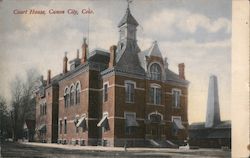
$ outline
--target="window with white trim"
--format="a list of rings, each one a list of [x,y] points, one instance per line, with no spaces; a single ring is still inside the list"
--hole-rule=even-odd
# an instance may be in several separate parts
[[[105,83],[103,87],[103,99],[105,103],[108,99],[108,83]]]
[[[80,90],[81,90],[80,86],[80,82],[79,81],[76,85],[76,99],[75,97],[76,101],[76,104],[79,104],[80,102]]]
[[[73,84],[70,88],[70,104],[71,106],[74,105],[75,90]]]
[[[64,103],[65,107],[68,107],[69,105],[69,89],[67,88],[65,88],[64,93]]]
[[[134,87],[135,89],[135,83],[127,82],[125,84],[125,93],[126,97],[124,98],[126,98],[126,102],[131,103],[135,102],[134,101],[135,92]]]
[[[67,134],[67,119],[64,119],[64,134]]]
[[[47,104],[45,103],[41,103],[40,106],[40,114],[41,116],[46,115],[47,109]]]
[[[137,129],[135,127],[131,127],[126,124],[127,120],[136,120],[136,113],[128,112],[130,113],[126,112],[125,112],[124,116],[125,114],[125,133],[126,135],[130,135],[135,133],[135,129]]]
[[[46,115],[47,111],[47,105],[48,104],[44,103],[44,115]]]
[[[153,113],[149,115],[149,118],[152,123],[160,123],[162,119],[162,116],[159,114]]]
[[[161,80],[161,68],[159,64],[155,63],[151,65],[150,68],[150,76],[152,80]]]
[[[176,89],[173,89],[172,91],[172,95],[173,99],[172,97],[173,107],[178,108],[181,106],[180,101],[180,99],[181,91]]]
[[[62,134],[62,130],[63,126],[62,128],[63,124],[62,120],[60,120],[59,123],[59,133]]]
[[[150,96],[150,103],[158,105],[162,104],[161,103],[161,89],[162,88],[158,87],[153,86],[155,87],[150,87],[149,94],[150,94],[149,98]]]

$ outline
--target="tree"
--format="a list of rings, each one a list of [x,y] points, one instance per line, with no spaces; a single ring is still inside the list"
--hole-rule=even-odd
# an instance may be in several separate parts
[[[39,75],[38,71],[35,69],[30,69],[26,71],[26,77],[23,79],[17,76],[12,82],[11,85],[11,93],[12,99],[11,103],[12,107],[11,114],[12,121],[13,137],[15,141],[20,138],[22,138],[23,132],[23,126],[25,122],[26,119],[31,119],[35,120],[35,101],[33,93],[34,85],[35,87],[35,81],[38,79]]]
[[[11,131],[10,120],[10,116],[8,111],[7,108],[6,100],[1,96],[0,97],[0,134],[1,138],[6,138],[11,136]]]

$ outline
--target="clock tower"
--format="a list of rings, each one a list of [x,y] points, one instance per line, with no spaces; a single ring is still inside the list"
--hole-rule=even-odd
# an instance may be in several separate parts
[[[120,54],[121,56],[127,47],[131,53],[132,52],[136,53],[140,52],[140,48],[138,47],[136,37],[136,33],[137,29],[136,29],[139,24],[138,23],[135,19],[131,14],[130,9],[128,4],[128,6],[126,10],[126,12],[124,16],[118,25],[119,30],[119,34],[120,34],[118,43],[117,47],[118,59]]]

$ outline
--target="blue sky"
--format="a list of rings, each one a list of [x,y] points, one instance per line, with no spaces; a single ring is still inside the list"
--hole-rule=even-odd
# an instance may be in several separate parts
[[[28,68],[35,67],[45,76],[48,69],[52,69],[52,75],[56,75],[62,71],[62,59],[66,50],[68,54],[70,60],[76,56],[76,49],[80,49],[83,36],[88,36],[88,23],[89,25],[89,45],[90,49],[101,48],[108,50],[110,46],[118,43],[118,30],[117,25],[124,14],[127,4],[125,0],[89,1],[48,1],[38,2],[33,0],[19,1],[5,0],[0,3],[0,19],[1,23],[0,32],[0,51],[0,86],[1,90],[0,94],[8,97],[10,92],[9,87],[10,81],[17,75],[23,75]],[[189,118],[190,122],[204,121],[205,117],[206,104],[209,75],[214,74],[218,76],[220,100],[221,112],[222,119],[230,119],[230,96],[231,74],[230,70],[231,62],[231,0],[173,0],[134,0],[131,5],[131,12],[140,24],[137,30],[137,37],[139,45],[142,50],[149,48],[154,40],[157,40],[163,56],[168,58],[169,65],[170,69],[176,72],[178,63],[184,62],[186,66],[186,78],[191,82],[189,90]],[[52,9],[63,10],[72,9],[81,10],[85,8],[89,8],[93,10],[95,14],[91,14],[89,20],[87,15],[81,14],[77,16],[67,15],[13,15],[13,9],[32,9],[30,8],[47,10]]]

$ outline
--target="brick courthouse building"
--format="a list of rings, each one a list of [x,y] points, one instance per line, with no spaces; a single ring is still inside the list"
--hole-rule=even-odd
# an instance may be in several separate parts
[[[150,145],[160,146],[165,143],[177,142],[182,142],[187,139],[188,116],[187,118],[188,86],[189,82],[185,79],[183,63],[179,64],[179,75],[169,70],[166,58],[163,58],[156,41],[152,45],[148,50],[141,51],[137,44],[136,35],[137,22],[130,12],[129,6],[124,16],[118,25],[120,36],[117,46],[111,46],[109,52],[97,49],[88,53],[88,46],[85,38],[82,45],[82,58],[77,51],[77,57],[69,62],[70,67],[68,71],[68,59],[66,55],[63,59],[63,72],[57,75],[52,78],[50,69],[46,81],[41,79],[39,88],[37,89],[36,122],[36,137],[37,141],[69,144],[92,145],[115,146],[122,146],[126,143],[131,146],[145,146]]]

